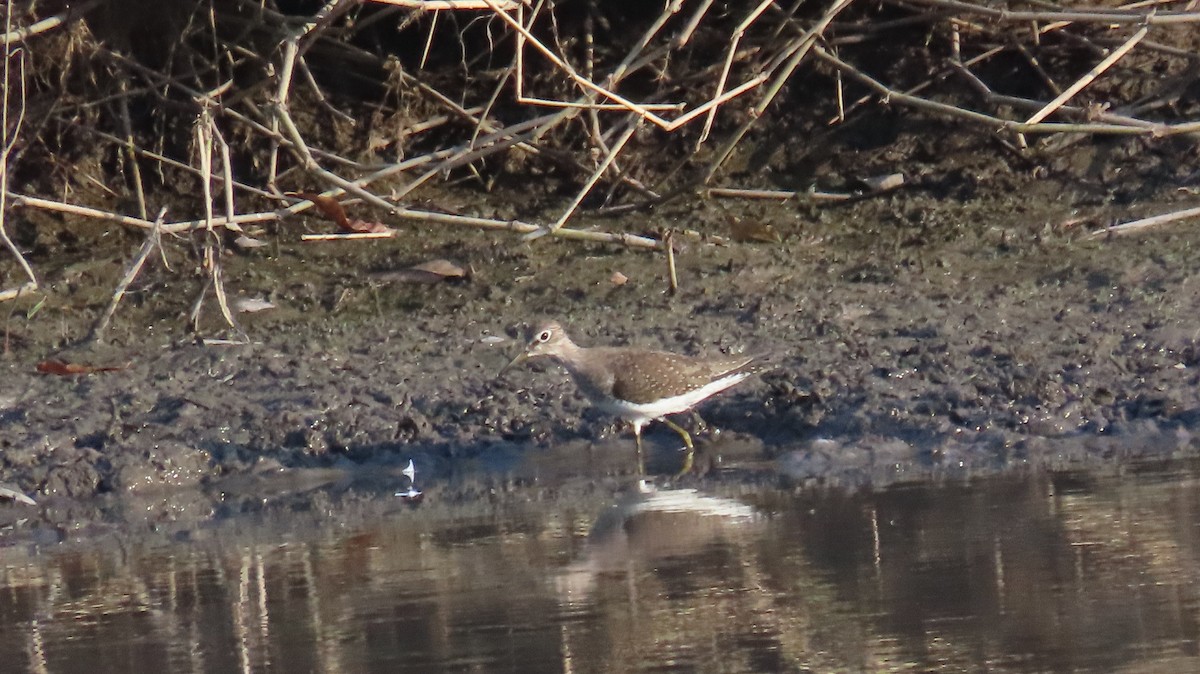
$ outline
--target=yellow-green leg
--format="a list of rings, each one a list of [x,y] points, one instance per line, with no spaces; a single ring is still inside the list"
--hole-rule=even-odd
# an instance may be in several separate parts
[[[641,425],[635,423],[634,426],[638,471],[639,477],[644,477],[646,473],[645,472],[642,447],[641,432]]]
[[[687,449],[687,453],[684,462],[683,466],[679,473],[681,475],[687,474],[693,467],[695,449],[694,444],[690,436],[686,430],[665,417],[660,419],[673,430],[677,432],[682,438]]]

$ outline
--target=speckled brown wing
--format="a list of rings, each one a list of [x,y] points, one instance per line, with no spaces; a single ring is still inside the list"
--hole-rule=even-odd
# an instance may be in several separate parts
[[[743,356],[713,359],[701,359],[667,352],[622,350],[609,355],[615,374],[611,394],[619,399],[638,404],[650,403],[666,397],[677,396],[702,387],[716,379],[748,369],[754,358],[750,356]]]

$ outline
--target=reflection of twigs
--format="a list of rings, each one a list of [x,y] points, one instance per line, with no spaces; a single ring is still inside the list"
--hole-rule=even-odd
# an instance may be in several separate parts
[[[100,318],[94,325],[89,335],[89,340],[98,341],[102,339],[119,304],[151,253],[159,244],[159,232],[156,226],[161,225],[166,212],[166,207],[162,207],[159,211],[155,221],[155,227],[148,232],[138,253],[131,262],[117,286],[106,309]]]

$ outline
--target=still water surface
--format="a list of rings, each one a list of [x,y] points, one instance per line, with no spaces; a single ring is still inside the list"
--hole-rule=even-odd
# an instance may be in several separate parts
[[[521,491],[470,503],[439,503],[435,488],[418,509],[388,498],[231,519],[165,535],[131,533],[126,529],[54,544],[0,540],[0,670],[7,672],[669,672],[954,672],[1200,672],[1200,464],[1115,469],[1104,475],[1052,472],[849,493],[830,489],[768,490],[726,484],[632,496],[596,493],[568,498]]]

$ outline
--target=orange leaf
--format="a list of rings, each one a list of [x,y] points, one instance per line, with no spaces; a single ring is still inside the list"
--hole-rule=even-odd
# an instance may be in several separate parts
[[[354,233],[385,233],[389,234],[394,233],[393,229],[379,222],[370,222],[356,219],[346,222],[343,226],[344,230]]]
[[[355,231],[351,226],[348,218],[341,204],[335,199],[331,197],[314,193],[302,192],[291,192],[286,195],[311,201],[318,210],[331,220],[335,221],[340,228],[346,231]]]
[[[117,371],[123,370],[129,367],[129,363],[119,366],[94,366],[75,363],[70,363],[55,359],[49,359],[36,364],[36,369],[39,373],[65,376]]]

